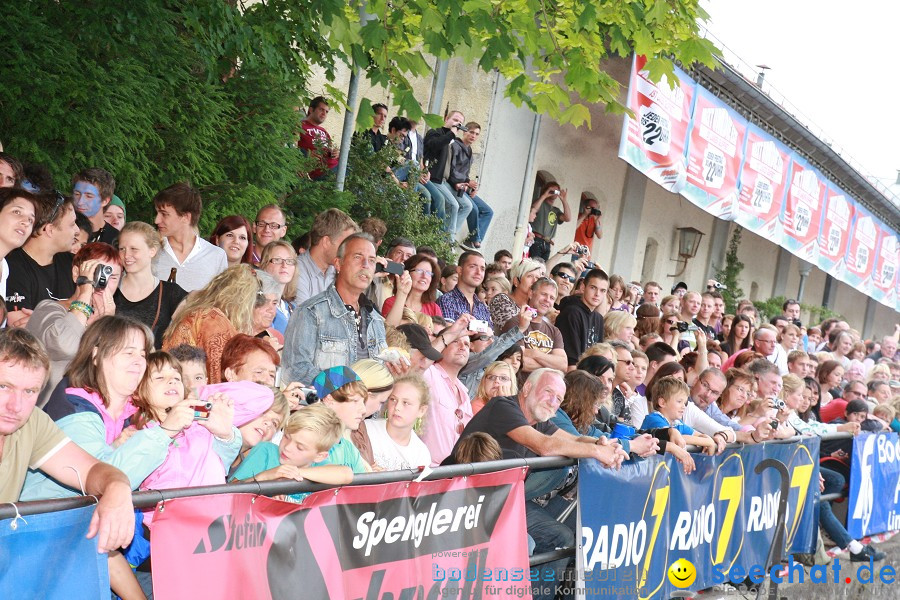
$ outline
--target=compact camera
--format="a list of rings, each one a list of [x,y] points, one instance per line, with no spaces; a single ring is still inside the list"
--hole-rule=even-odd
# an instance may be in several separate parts
[[[713,281],[713,283],[707,286],[708,290],[709,288],[713,288],[716,290],[728,290],[727,286],[717,281]]]
[[[310,405],[315,403],[319,401],[319,398],[315,389],[311,388],[301,387],[299,391],[300,395],[301,402]]]
[[[538,314],[538,310],[534,308],[527,305],[523,307],[523,311],[527,314],[529,314],[532,319],[536,318]]]
[[[595,216],[602,216],[602,212],[600,209],[596,208],[590,208],[589,211],[590,211],[590,215]]]
[[[464,124],[460,123],[455,126],[458,131],[467,132],[468,132],[468,129]]]
[[[192,408],[194,411],[194,420],[206,420],[209,418],[213,405],[211,402],[207,402],[201,404],[193,405]]]
[[[492,334],[493,332],[490,326],[487,321],[475,319],[469,321],[468,329],[477,333]]]
[[[683,321],[679,321],[673,329],[677,329],[678,332],[683,333],[690,331],[697,331],[700,329],[697,326]]]
[[[112,266],[101,264],[94,269],[93,278],[91,283],[94,288],[99,289],[105,289],[108,284],[108,280],[113,271]]]

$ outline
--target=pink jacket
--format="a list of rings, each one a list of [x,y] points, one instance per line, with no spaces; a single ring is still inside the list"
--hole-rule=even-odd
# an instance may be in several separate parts
[[[241,450],[242,440],[240,432],[233,426],[233,439],[227,443],[217,439],[206,429],[195,421],[176,437],[163,464],[147,477],[140,486],[140,490],[179,488],[221,484],[225,483],[228,469]],[[217,392],[223,392],[234,400],[234,425],[243,425],[259,416],[271,407],[274,400],[273,392],[269,388],[250,382],[228,382],[204,386],[199,393],[200,400],[205,400]],[[146,512],[144,521],[148,523],[152,520],[152,512]],[[157,422],[151,422],[148,427],[157,427]]]

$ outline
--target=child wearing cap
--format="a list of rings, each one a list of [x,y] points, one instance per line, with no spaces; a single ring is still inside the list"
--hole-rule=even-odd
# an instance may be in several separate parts
[[[347,465],[356,473],[371,472],[371,467],[362,457],[359,451],[349,439],[350,433],[360,427],[366,414],[366,403],[368,396],[368,389],[357,374],[349,366],[338,366],[321,371],[314,379],[312,385],[323,404],[335,411],[343,426],[342,437],[331,448],[323,464]]]
[[[342,485],[352,482],[353,472],[348,466],[321,463],[328,458],[329,451],[341,438],[344,427],[336,413],[323,404],[319,403],[300,408],[289,417],[284,429],[284,435],[278,445],[268,442],[261,442],[252,449],[228,481],[261,481],[281,479],[307,480],[327,484]],[[300,502],[310,493],[294,493],[281,498],[287,501]]]
[[[109,225],[120,232],[126,221],[126,208],[123,201],[116,195],[113,195],[112,199],[104,210],[104,221]]]

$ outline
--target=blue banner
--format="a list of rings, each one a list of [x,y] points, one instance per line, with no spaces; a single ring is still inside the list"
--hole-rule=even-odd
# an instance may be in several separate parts
[[[0,598],[29,598],[79,600],[108,600],[110,596],[107,555],[98,553],[96,539],[85,539],[95,507],[89,507],[4,520],[0,520]]]
[[[777,525],[781,483],[780,473],[770,467],[758,475],[754,468],[767,457],[784,463],[788,471],[788,508],[785,521],[786,552],[813,552],[818,524],[819,477],[818,472],[819,438],[812,438],[790,444],[763,444],[728,450],[717,456],[693,455],[698,468],[688,476],[670,454],[623,466],[620,471],[610,471],[592,460],[580,460],[578,497],[582,535],[579,546],[587,597],[668,599],[677,591],[702,589],[729,578],[729,574],[758,565],[764,568]],[[673,586],[669,568],[677,569],[680,558],[689,561],[694,574],[686,585]]]
[[[858,539],[871,534],[900,530],[900,502],[898,502],[898,487],[900,483],[900,444],[896,433],[862,433],[854,437],[853,442],[847,529],[851,537]]]

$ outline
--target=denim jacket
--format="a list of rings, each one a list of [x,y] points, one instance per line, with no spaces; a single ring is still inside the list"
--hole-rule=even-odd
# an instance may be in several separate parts
[[[292,314],[284,335],[284,347],[282,361],[284,382],[298,381],[309,385],[320,371],[335,366],[350,365],[357,360],[357,331],[353,312],[348,310],[332,283],[324,292],[309,299],[297,308]],[[366,313],[366,338],[369,357],[374,358],[386,348],[384,319],[365,295],[360,295],[360,310]]]

